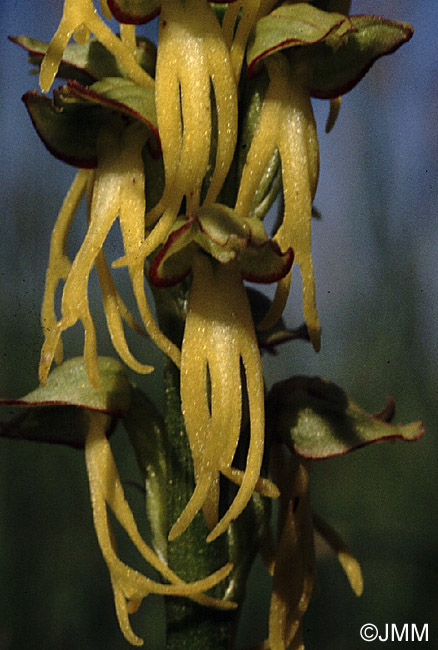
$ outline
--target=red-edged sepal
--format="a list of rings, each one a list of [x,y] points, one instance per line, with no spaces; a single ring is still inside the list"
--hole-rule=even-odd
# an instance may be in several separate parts
[[[296,376],[274,385],[268,397],[268,419],[272,418],[275,435],[302,457],[314,459],[321,459],[340,455],[370,444],[387,440],[396,440],[415,441],[421,438],[424,433],[424,428],[421,422],[415,422],[405,425],[389,423],[394,412],[393,405],[385,407],[382,413],[368,414],[351,400],[342,389],[332,382],[316,377]]]
[[[393,52],[412,37],[413,29],[408,24],[372,16],[351,16],[323,11],[305,3],[284,5],[276,9],[257,23],[250,39],[247,52],[248,74],[253,75],[257,70],[257,64],[265,58],[279,51],[286,50],[292,67],[305,67],[308,76],[306,79],[311,95],[321,98],[336,98],[352,89],[366,73],[377,59]]]

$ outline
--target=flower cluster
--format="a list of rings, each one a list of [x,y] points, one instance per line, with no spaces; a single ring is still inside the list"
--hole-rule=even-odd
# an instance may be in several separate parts
[[[21,37],[15,39],[40,67],[40,87],[47,93],[58,75],[69,81],[55,91],[53,101],[32,91],[23,98],[39,135],[53,154],[80,168],[67,195],[52,233],[42,316],[45,339],[41,354],[40,381],[46,383],[53,361],[62,362],[62,333],[80,320],[84,329],[84,360],[89,381],[96,391],[100,384],[96,334],[88,298],[88,279],[94,266],[97,270],[108,328],[114,347],[123,361],[138,373],[150,373],[154,368],[133,356],[125,338],[124,325],[146,333],[180,370],[181,408],[193,461],[195,486],[192,496],[170,530],[169,540],[179,537],[202,509],[211,541],[222,535],[244,510],[255,491],[272,499],[282,494],[281,524],[274,573],[269,646],[274,650],[302,646],[300,626],[313,586],[313,521],[308,498],[308,467],[301,462],[274,483],[261,475],[265,441],[265,391],[256,326],[270,331],[281,318],[289,293],[292,268],[296,264],[301,272],[303,313],[309,338],[316,350],[320,348],[320,327],[317,313],[311,247],[312,205],[316,190],[319,166],[318,143],[311,96],[331,99],[331,124],[339,107],[341,95],[354,86],[376,58],[395,49],[411,36],[409,26],[364,16],[347,17],[349,2],[279,3],[274,0],[241,0],[221,6],[202,0],[102,0],[100,16],[91,0],[65,0],[61,22],[49,45]],[[96,533],[111,575],[118,617],[127,640],[139,645],[127,618],[148,592],[184,595],[216,607],[233,606],[202,594],[229,573],[229,566],[198,583],[185,584],[143,543],[124,496],[105,433],[107,414],[90,415],[86,454]],[[189,291],[182,346],[161,330],[146,298],[145,276],[151,286],[169,287],[184,281]],[[117,557],[106,510],[108,504],[146,560],[171,584],[157,584],[128,568]],[[114,269],[127,266],[141,321],[139,325],[120,296],[103,251],[104,241],[118,217],[125,255],[112,263]],[[255,323],[244,281],[277,283],[275,297],[260,323]],[[80,200],[87,198],[88,227],[83,241],[73,261],[67,255],[67,237]],[[159,14],[158,48],[135,34],[135,27]],[[233,465],[244,421],[248,419],[248,456],[243,470]],[[219,511],[221,475],[239,487],[225,512]],[[273,233],[267,233],[262,219],[279,193],[281,197],[278,223]],[[357,592],[361,590],[356,564],[345,562]],[[298,573],[291,594],[283,579],[293,568]],[[54,302],[58,283],[63,282],[60,319]],[[120,34],[113,32],[104,19],[114,17],[120,22]]]

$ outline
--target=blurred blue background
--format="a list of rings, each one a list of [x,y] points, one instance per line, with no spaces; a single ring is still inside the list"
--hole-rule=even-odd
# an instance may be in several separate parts
[[[430,0],[356,1],[352,13],[374,13],[409,22],[416,28],[414,38],[393,55],[379,61],[356,89],[345,96],[337,125],[329,136],[323,132],[329,104],[316,100],[315,107],[320,132],[321,176],[315,203],[324,218],[314,224],[313,246],[317,280],[319,313],[323,326],[322,351],[316,356],[306,343],[290,343],[278,357],[265,358],[268,384],[293,374],[318,374],[339,383],[362,407],[378,412],[389,394],[397,401],[396,421],[424,420],[428,433],[420,442],[377,445],[337,459],[313,463],[313,504],[343,535],[362,564],[366,587],[362,599],[355,599],[334,559],[322,552],[316,594],[306,621],[308,650],[357,650],[368,645],[359,639],[359,627],[365,623],[429,624],[429,648],[438,648],[438,522],[436,406],[438,379],[437,352],[438,293],[437,268],[438,66],[437,45],[438,5]],[[127,648],[115,621],[109,580],[94,537],[82,454],[68,450],[1,440],[0,445],[0,650],[31,650]],[[51,228],[74,171],[50,157],[36,136],[19,97],[37,84],[37,78],[29,76],[25,53],[7,41],[7,35],[26,34],[49,41],[61,14],[61,0],[3,0],[0,6],[0,149],[2,156],[0,171],[0,314],[0,395],[21,396],[36,385],[40,343],[39,313]],[[240,636],[242,646],[254,644],[266,634],[267,581],[260,568],[253,576]],[[134,627],[151,650],[162,648],[162,629],[156,622],[161,603],[152,597],[134,619]],[[300,323],[299,286],[295,287],[286,315],[289,323]],[[80,353],[82,339],[79,331],[66,334],[68,354]],[[135,477],[133,458],[123,458],[122,477]],[[112,354],[106,333],[100,339],[100,352]],[[152,375],[142,385],[154,392],[157,381]]]

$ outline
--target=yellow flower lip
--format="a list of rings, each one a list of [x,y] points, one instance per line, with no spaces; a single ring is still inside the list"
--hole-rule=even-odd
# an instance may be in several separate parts
[[[169,539],[173,540],[185,531],[201,507],[207,522],[212,529],[206,540],[211,542],[224,532],[230,524],[244,509],[257,486],[271,497],[278,497],[278,488],[266,480],[260,484],[260,474],[264,444],[264,388],[260,356],[248,301],[237,263],[221,264],[211,261],[201,252],[194,259],[194,274],[190,295],[182,348],[181,369],[181,406],[194,464],[195,489],[188,503],[170,532]],[[242,394],[241,363],[244,367],[250,418],[249,448],[245,470],[239,471],[232,467],[242,424]],[[219,481],[220,472],[240,485],[237,495],[220,521],[218,521]]]
[[[173,572],[152,550],[144,541],[139,532],[130,507],[125,498],[123,488],[114,461],[111,449],[105,431],[109,418],[102,413],[88,412],[88,432],[85,445],[85,457],[89,482],[94,524],[99,544],[104,558],[109,570],[113,589],[117,615],[122,632],[130,643],[137,646],[143,645],[143,641],[133,632],[129,620],[129,614],[137,610],[143,598],[152,593],[190,598],[203,605],[225,610],[236,608],[235,602],[217,599],[203,594],[226,578],[234,567],[230,562],[206,578],[187,584]],[[153,580],[133,569],[120,560],[117,554],[114,537],[106,507],[110,508],[136,548],[149,565],[156,569],[169,584],[164,584]]]
[[[312,344],[317,351],[320,346],[320,326],[316,308],[315,283],[311,250],[312,204],[318,179],[319,163],[317,132],[308,90],[302,83],[300,78],[295,78],[286,58],[281,53],[266,59],[270,81],[264,99],[258,125],[244,167],[236,203],[236,212],[242,217],[249,212],[255,191],[262,178],[274,150],[278,148],[281,160],[284,202],[284,217],[274,237],[282,250],[292,247],[295,254],[294,263],[299,265],[303,286],[303,311]],[[279,283],[272,306],[258,327],[264,329],[272,328],[282,315],[289,293],[291,277],[290,271]]]
[[[133,53],[111,30],[98,15],[91,0],[65,0],[61,21],[55,34],[51,41],[41,64],[40,77],[40,85],[43,92],[48,92],[54,81],[61,63],[64,51],[71,37],[76,30],[86,28],[95,34],[96,38],[119,59],[125,70],[126,75],[141,86],[153,87],[154,83],[153,79],[139,66]]]

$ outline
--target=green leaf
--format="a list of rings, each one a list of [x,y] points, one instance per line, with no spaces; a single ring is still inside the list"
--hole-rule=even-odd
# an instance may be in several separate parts
[[[161,5],[161,0],[108,0],[108,7],[115,18],[122,23],[133,24],[137,25],[146,23],[153,19],[159,13]]]
[[[327,42],[314,45],[305,52],[304,48],[290,53],[290,60],[293,65],[304,61],[311,67],[312,75],[310,86],[312,95],[319,98],[334,98],[346,93],[356,85],[368,71],[376,60],[395,51],[412,37],[414,31],[410,25],[373,16],[351,16],[350,20],[354,30],[348,33],[337,48],[331,43]]]
[[[154,137],[154,142],[151,153],[155,157],[160,156],[160,145],[156,121],[155,103],[153,90],[142,88],[129,80],[118,78],[107,78],[88,87],[82,86],[73,80],[55,92],[53,100],[38,94],[34,91],[28,92],[22,97],[36,130],[47,149],[57,158],[72,165],[85,168],[93,168],[97,166],[97,138],[102,126],[109,122],[113,122],[117,113],[142,122],[150,130]]]
[[[167,550],[167,529],[168,531],[166,504],[167,495],[166,455],[164,448],[164,420],[154,405],[140,389],[134,388],[132,392],[132,397],[130,407],[123,417],[123,421],[136,454],[137,460],[145,481],[146,503],[147,518],[151,526],[154,549],[166,560]]]
[[[65,79],[75,80],[83,84],[87,85],[105,77],[124,77],[124,72],[116,57],[112,54],[100,43],[93,38],[85,44],[69,43],[65,49],[57,77]],[[9,37],[11,41],[23,48],[29,53],[29,62],[33,65],[39,67],[48,47],[48,43],[24,36]],[[155,73],[156,47],[150,40],[142,37],[137,37],[137,60],[140,66],[153,77]]]
[[[300,3],[291,5],[283,5],[258,21],[248,43],[247,58],[249,74],[253,74],[255,65],[262,59],[284,49],[296,47],[313,45],[326,39],[331,35],[336,34],[337,39],[341,39],[352,27],[348,18],[341,14],[322,11],[306,3]]]
[[[111,357],[99,357],[98,362],[100,378],[100,388],[96,390],[90,385],[82,357],[76,357],[65,362],[53,370],[49,375],[46,383],[22,398],[1,400],[0,404],[7,405],[39,406],[60,405],[73,406],[102,412],[114,415],[121,415],[129,408],[130,400],[130,386],[123,367],[121,363]]]
[[[403,425],[393,425],[387,422],[387,415],[386,411],[376,415],[368,414],[347,397],[344,391],[335,384],[317,377],[306,377],[296,376],[274,386],[268,397],[267,418],[277,435],[298,454],[307,458],[318,459],[336,456],[372,443],[392,439],[411,441],[418,440],[425,433],[421,421]]]

